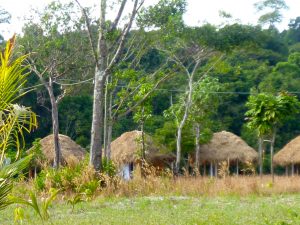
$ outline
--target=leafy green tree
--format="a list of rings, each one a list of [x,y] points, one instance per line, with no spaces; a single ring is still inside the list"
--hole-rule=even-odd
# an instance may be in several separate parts
[[[219,97],[217,93],[221,90],[221,85],[216,78],[207,77],[195,84],[196,86],[192,97],[193,101],[191,108],[189,119],[189,123],[194,125],[195,133],[195,161],[196,161],[195,165],[195,169],[199,171],[200,165],[200,142],[204,143],[209,141],[210,135],[207,135],[211,129],[212,125],[212,116],[216,113],[219,103]]]
[[[263,0],[258,2],[253,6],[255,6],[258,12],[266,10],[271,10],[261,16],[260,17],[258,22],[261,24],[269,24],[270,26],[274,26],[274,24],[279,23],[282,21],[282,12],[280,11],[288,9],[288,7],[285,2],[284,0]]]
[[[293,45],[298,45],[296,44],[300,42],[300,16],[296,18],[291,20],[289,24],[289,28],[288,30],[283,32],[285,40],[291,47],[289,48],[293,48]],[[295,49],[295,46],[294,47]]]
[[[274,148],[277,130],[283,123],[285,121],[289,119],[299,112],[300,104],[296,96],[291,95],[285,92],[280,92],[277,96],[270,94],[265,93],[261,93],[257,95],[250,96],[248,101],[246,104],[249,110],[245,114],[247,121],[248,127],[253,130],[256,130],[258,135],[259,141],[259,153],[260,175],[262,175],[262,148],[263,138],[268,137],[270,138],[270,142],[271,150],[270,148],[271,160],[271,173],[274,182],[273,158]]]
[[[265,76],[262,80],[258,87],[262,91],[275,93],[277,91],[282,91],[287,90],[290,92],[297,92],[300,84],[298,78],[300,71],[300,53],[295,52],[290,54],[287,62],[281,62],[277,63],[275,67],[272,70],[272,72]]]
[[[75,19],[71,20],[72,4],[63,5],[57,2],[53,2],[47,6],[43,12],[37,14],[38,22],[30,21],[25,25],[24,31],[24,35],[20,41],[21,49],[25,54],[30,53],[29,60],[29,66],[32,73],[36,75],[46,90],[49,98],[52,124],[52,129],[54,141],[55,157],[53,167],[58,168],[61,162],[61,152],[59,140],[59,128],[58,105],[59,103],[67,93],[70,90],[68,85],[64,85],[63,79],[70,78],[68,79],[75,80],[80,77],[76,74],[80,74],[85,70],[80,70],[81,66],[81,59],[88,58],[88,55],[84,53],[84,41],[82,39],[81,31],[76,28],[80,27],[80,22],[76,23]]]

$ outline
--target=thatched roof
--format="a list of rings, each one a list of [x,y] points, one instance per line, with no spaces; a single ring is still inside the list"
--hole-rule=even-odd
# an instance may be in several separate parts
[[[275,154],[273,159],[274,163],[275,164],[279,165],[284,166],[292,164],[300,164],[300,135],[292,140],[287,144],[278,152]]]
[[[84,159],[86,152],[84,148],[83,148],[75,142],[69,137],[64,135],[59,134],[60,146],[61,146],[62,158],[63,164],[68,164],[68,162],[72,162],[73,163],[77,161],[78,162]],[[41,148],[42,151],[48,163],[53,163],[55,155],[54,146],[53,134],[52,134],[40,140]],[[29,153],[30,151],[32,149],[29,149]]]
[[[258,155],[256,151],[247,144],[246,142],[236,135],[232,133],[223,131],[212,134],[213,136],[211,140],[208,144],[201,146],[200,151],[200,161],[217,161],[238,160],[242,162],[251,162],[257,159]]]
[[[111,157],[114,162],[118,165],[125,163],[134,162],[141,158],[142,141],[141,143],[142,131],[133,131],[124,133],[119,137],[111,143]],[[149,135],[145,134],[145,152],[146,160],[150,163],[154,164],[159,161],[164,162],[166,165],[175,160],[175,155],[169,153],[166,147],[155,142]]]

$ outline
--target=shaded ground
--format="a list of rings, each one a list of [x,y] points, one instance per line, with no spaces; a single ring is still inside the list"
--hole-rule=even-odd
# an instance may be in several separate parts
[[[70,224],[131,224],[192,224],[289,224],[300,224],[300,194],[293,195],[279,195],[268,197],[251,196],[245,197],[230,196],[209,198],[203,197],[198,198],[188,197],[142,197],[136,198],[106,199],[100,198],[90,202],[84,202],[75,206],[74,212],[71,211],[71,206],[64,203],[55,203],[50,210],[51,218],[47,224],[61,224],[65,225]],[[0,212],[0,224],[14,224],[13,217],[14,206]],[[31,209],[25,208],[25,218],[22,224],[42,224]]]

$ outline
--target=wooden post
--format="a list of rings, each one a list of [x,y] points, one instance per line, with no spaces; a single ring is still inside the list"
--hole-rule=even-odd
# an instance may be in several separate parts
[[[213,164],[211,160],[210,163],[210,177],[213,177]]]
[[[285,175],[288,176],[288,166],[285,166]]]
[[[239,160],[237,158],[236,165],[236,175],[239,176]]]
[[[204,161],[203,168],[203,176],[204,176],[208,175],[206,173],[206,161]]]
[[[259,157],[259,171],[260,177],[262,180],[263,168],[263,141],[261,137],[260,136],[258,141]]]
[[[215,166],[215,175],[217,178],[218,174],[218,163],[216,161]]]
[[[292,162],[291,169],[291,175],[294,176],[294,164]]]
[[[228,177],[230,174],[230,161],[228,157],[227,162],[227,167]]]

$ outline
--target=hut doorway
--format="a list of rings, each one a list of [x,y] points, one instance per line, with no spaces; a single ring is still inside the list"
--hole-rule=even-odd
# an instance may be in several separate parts
[[[130,180],[132,177],[132,175],[134,167],[133,162],[129,162],[131,163],[124,164],[121,169],[121,175],[124,180]]]

